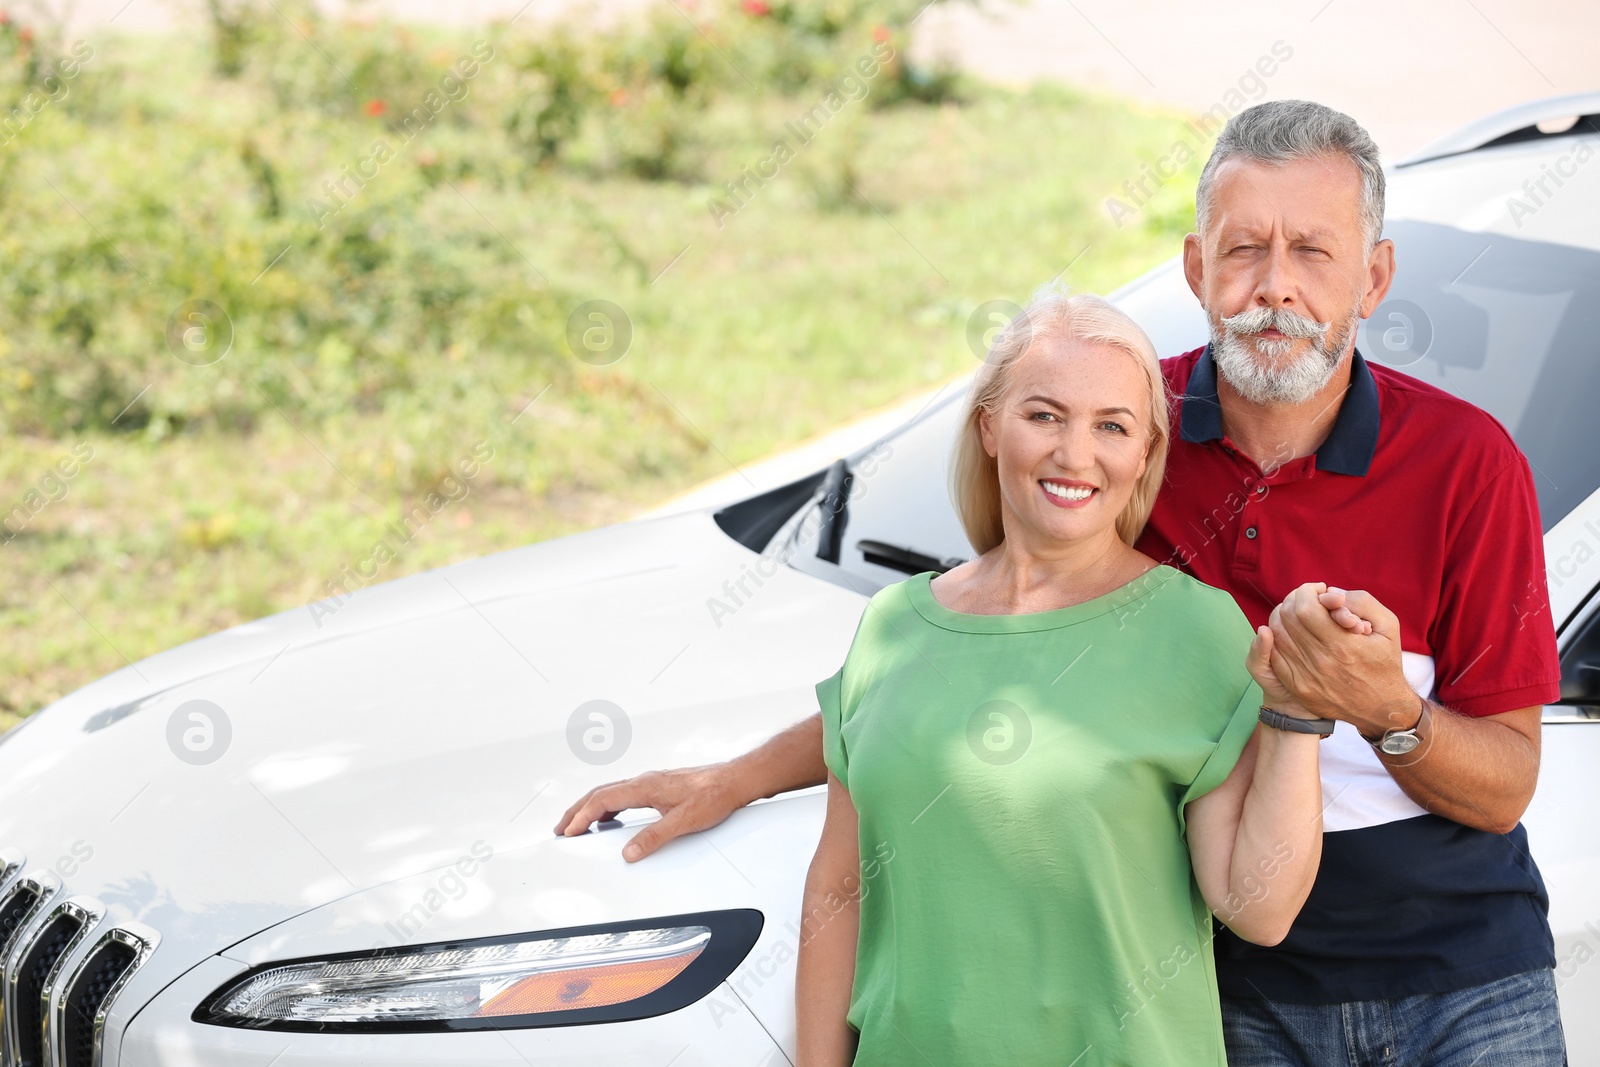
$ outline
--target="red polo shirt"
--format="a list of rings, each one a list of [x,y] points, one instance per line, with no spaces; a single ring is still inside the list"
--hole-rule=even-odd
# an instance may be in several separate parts
[[[1413,688],[1466,715],[1483,716],[1556,700],[1560,667],[1546,591],[1541,528],[1530,466],[1504,429],[1486,412],[1431,386],[1353,355],[1350,381],[1330,435],[1314,454],[1261,469],[1222,433],[1215,364],[1206,347],[1162,363],[1174,407],[1166,480],[1137,548],[1230,593],[1258,626],[1294,587],[1311,580],[1373,593],[1401,622],[1403,668]],[[1215,944],[1219,985],[1224,995],[1328,1004],[1457,990],[1555,964],[1545,889],[1520,825],[1506,836],[1486,833],[1428,813],[1403,793],[1371,748],[1347,723],[1320,747],[1325,837],[1317,882],[1286,940],[1272,949],[1250,944],[1221,929]]]
[[[1542,535],[1534,484],[1526,459],[1500,424],[1483,410],[1427,384],[1354,355],[1350,384],[1329,437],[1313,455],[1290,460],[1266,473],[1223,434],[1214,363],[1205,347],[1162,363],[1169,391],[1178,400],[1166,477],[1138,549],[1232,593],[1251,623],[1259,626],[1294,587],[1312,581],[1369,592],[1399,617],[1404,651],[1433,659],[1439,701],[1464,715],[1482,716],[1557,700],[1560,668],[1546,590]]]

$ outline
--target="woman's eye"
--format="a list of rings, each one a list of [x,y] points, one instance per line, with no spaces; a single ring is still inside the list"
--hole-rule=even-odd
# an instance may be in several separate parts
[[[1054,413],[1047,411],[1036,411],[1029,416],[1031,419],[1039,421],[1050,420],[1055,418]]]
[[[1100,424],[1102,428],[1109,428],[1115,432],[1126,435],[1128,431],[1123,425],[1117,422],[1108,420]]]

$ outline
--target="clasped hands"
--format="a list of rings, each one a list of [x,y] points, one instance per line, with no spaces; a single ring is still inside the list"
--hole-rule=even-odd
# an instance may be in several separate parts
[[[1351,723],[1365,736],[1378,736],[1390,728],[1413,726],[1419,709],[1417,696],[1403,675],[1398,618],[1367,591],[1348,591],[1320,583],[1306,583],[1293,590],[1272,612],[1266,625],[1258,627],[1246,662],[1272,708],[1294,716],[1337,719]]]

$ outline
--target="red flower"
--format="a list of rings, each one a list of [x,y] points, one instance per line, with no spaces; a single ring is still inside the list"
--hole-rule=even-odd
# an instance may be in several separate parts
[[[10,18],[9,13],[2,9],[0,9],[0,25],[4,25],[10,23]]]
[[[750,15],[759,17],[771,15],[771,6],[763,0],[741,0],[741,8]]]
[[[373,117],[381,116],[387,109],[386,103],[380,99],[371,99],[366,104],[364,108],[366,115]]]
[[[615,107],[620,107],[626,105],[628,98],[627,89],[619,87],[611,91],[608,97],[609,103]]]
[[[880,24],[874,27],[872,31],[872,36],[874,40],[881,43],[889,40],[891,36],[891,32],[887,26]]]

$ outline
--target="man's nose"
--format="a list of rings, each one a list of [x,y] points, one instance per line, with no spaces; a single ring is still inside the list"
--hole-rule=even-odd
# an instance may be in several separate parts
[[[1268,306],[1276,308],[1294,308],[1297,302],[1296,295],[1297,289],[1296,276],[1287,249],[1272,248],[1261,263],[1255,289],[1254,300],[1256,306]]]

